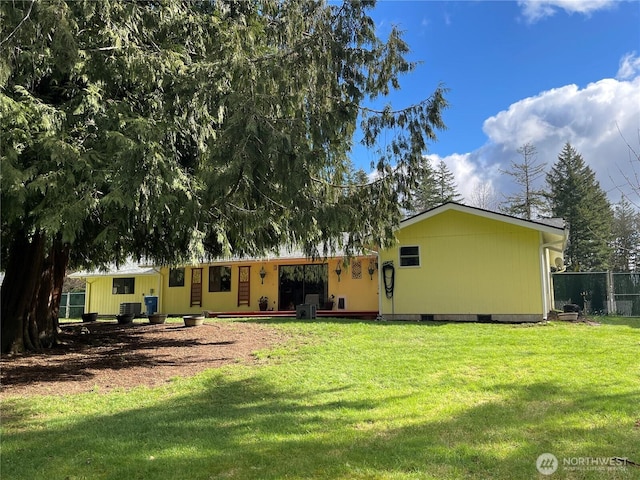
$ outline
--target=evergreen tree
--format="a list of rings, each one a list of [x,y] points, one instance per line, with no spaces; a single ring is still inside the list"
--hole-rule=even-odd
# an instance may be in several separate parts
[[[602,271],[607,269],[610,255],[611,221],[612,217],[611,208],[604,192],[595,178],[594,172],[585,163],[582,157],[568,142],[559,155],[558,159],[546,177],[549,193],[550,208],[553,216],[564,218],[569,224],[569,240],[565,255],[565,262],[568,270],[579,271]]]
[[[437,189],[436,204],[442,204],[448,202],[460,202],[464,199],[459,193],[454,174],[449,170],[445,162],[441,160],[436,167],[434,174]]]
[[[416,187],[427,144],[444,125],[440,113],[446,105],[443,87],[418,104],[399,111],[364,109],[363,103],[388,94],[415,65],[404,58],[409,49],[396,28],[385,41],[378,38],[369,11],[373,2],[347,2],[337,5],[302,0],[128,1],[15,0],[0,3],[0,57],[1,255],[6,274],[1,293],[2,352],[36,349],[56,343],[57,313],[62,281],[67,267],[93,268],[131,256],[170,265],[229,253],[258,254],[282,244],[295,243],[316,256],[320,245],[342,245],[349,253],[363,245],[390,243],[401,216],[400,200]],[[377,146],[379,134],[393,128],[397,135],[378,155],[376,180],[357,185],[348,158],[357,125],[363,130],[365,147]]]
[[[545,193],[540,189],[536,188],[537,180],[543,176],[546,163],[539,164],[536,159],[537,149],[532,143],[527,143],[516,150],[522,157],[522,163],[511,162],[509,170],[502,170],[502,172],[512,177],[517,185],[521,187],[520,191],[512,195],[507,196],[503,211],[511,215],[530,220],[540,215],[545,205]]]
[[[438,206],[449,201],[460,202],[462,197],[457,190],[457,186],[454,176],[442,159],[434,169],[430,167],[425,169],[420,181],[413,194],[413,212],[416,213]]]
[[[412,214],[416,214],[434,207],[438,205],[437,200],[437,184],[434,170],[430,163],[431,162],[425,162],[420,175],[420,179],[415,189],[412,191],[409,212]]]
[[[614,211],[612,233],[612,255],[610,266],[613,271],[622,272],[637,271],[640,264],[640,213],[636,211],[628,200],[623,196],[619,203],[614,206]]]

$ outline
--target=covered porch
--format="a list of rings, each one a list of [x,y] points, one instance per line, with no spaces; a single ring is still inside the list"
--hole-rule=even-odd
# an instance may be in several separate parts
[[[212,311],[204,311],[205,317],[212,318],[267,318],[271,317],[284,318],[296,318],[296,310],[272,310],[270,311],[245,311],[241,312],[237,311],[220,312]],[[378,310],[372,310],[350,311],[326,310],[316,310],[316,318],[326,318],[330,317],[337,318],[362,319],[375,320],[378,316]]]

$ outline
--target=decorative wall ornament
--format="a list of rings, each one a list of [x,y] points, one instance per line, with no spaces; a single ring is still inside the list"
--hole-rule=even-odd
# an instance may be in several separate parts
[[[351,264],[352,278],[353,279],[361,279],[362,277],[362,264],[360,260],[353,260]]]

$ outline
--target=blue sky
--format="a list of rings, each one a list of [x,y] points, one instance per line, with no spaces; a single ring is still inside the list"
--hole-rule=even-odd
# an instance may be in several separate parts
[[[443,117],[449,129],[439,133],[439,140],[431,145],[428,152],[433,162],[444,160],[456,176],[460,191],[468,203],[479,188],[492,189],[498,197],[515,187],[500,170],[521,159],[515,150],[526,142],[534,143],[538,152],[537,161],[551,167],[567,140],[580,152],[613,202],[619,201],[621,191],[631,195],[623,175],[640,175],[640,165],[630,163],[629,150],[618,130],[630,144],[640,151],[640,2],[603,0],[471,1],[425,1],[381,0],[372,12],[380,36],[385,38],[394,24],[404,31],[404,38],[411,48],[409,59],[422,62],[414,72],[402,77],[402,90],[391,93],[390,102],[395,109],[415,103],[427,97],[441,81],[451,90],[447,97],[451,105]],[[353,161],[367,171],[373,156],[356,147]]]

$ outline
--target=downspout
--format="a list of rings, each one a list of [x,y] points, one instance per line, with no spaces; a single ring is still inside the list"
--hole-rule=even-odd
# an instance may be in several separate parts
[[[563,250],[562,246],[565,242],[565,237],[561,240],[540,244],[539,249],[540,270],[541,274],[542,297],[543,317],[544,321],[548,319],[548,313],[550,309],[549,303],[549,299],[551,292],[551,282],[550,273],[548,270],[547,254],[549,249],[563,254]],[[540,236],[542,242],[542,233],[541,231]]]
[[[382,276],[381,272],[380,255],[378,250],[376,253],[377,275],[378,279],[377,293],[378,295],[378,313],[377,317],[382,319],[382,299],[381,294]]]
[[[85,313],[89,313],[96,310],[91,310],[91,304],[92,284],[93,282],[89,282],[89,278],[85,277],[85,281],[87,286],[87,289],[85,293]]]

